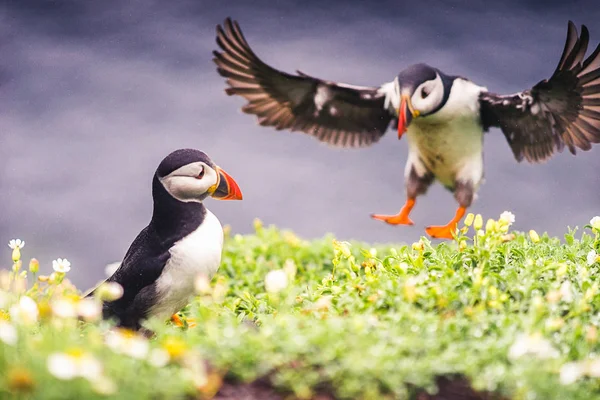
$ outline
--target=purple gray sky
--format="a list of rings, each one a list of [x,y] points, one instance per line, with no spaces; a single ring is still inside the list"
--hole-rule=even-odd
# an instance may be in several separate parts
[[[457,207],[450,193],[437,185],[419,200],[413,214],[414,227],[391,227],[368,218],[370,213],[395,213],[404,201],[403,172],[407,152],[406,143],[390,133],[371,148],[360,150],[334,150],[305,135],[259,127],[253,118],[240,112],[244,99],[224,95],[224,83],[211,62],[216,24],[231,16],[239,21],[252,47],[265,62],[288,72],[298,69],[315,76],[352,84],[375,86],[393,79],[400,70],[414,62],[426,62],[450,74],[461,74],[497,93],[510,93],[525,89],[551,75],[563,49],[568,19],[589,26],[594,47],[600,39],[600,9],[593,1],[521,1],[487,2],[423,0],[417,3],[398,1],[360,2],[344,1],[192,1],[82,0],[49,1],[6,0],[0,3],[0,82],[0,244],[16,237],[26,240],[25,257],[36,256],[47,273],[53,258],[66,257],[73,263],[71,278],[83,289],[102,278],[104,264],[121,259],[134,237],[148,223],[152,205],[150,191],[152,174],[163,157],[176,148],[191,147],[203,150],[236,179],[245,195],[242,202],[207,201],[207,206],[235,232],[250,233],[254,217],[312,239],[331,231],[339,238],[376,242],[412,242],[424,234],[425,225],[446,223]],[[472,210],[494,218],[506,209],[516,213],[516,229],[563,234],[568,226],[582,226],[600,211],[600,146],[574,157],[566,152],[541,165],[516,164],[500,130],[492,130],[485,138],[486,181]],[[1,264],[8,265],[11,249],[2,244]]]

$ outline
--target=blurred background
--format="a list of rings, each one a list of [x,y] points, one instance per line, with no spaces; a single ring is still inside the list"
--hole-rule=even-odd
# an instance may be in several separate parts
[[[44,272],[50,272],[52,259],[66,256],[73,264],[70,276],[82,290],[104,277],[104,265],[121,259],[135,236],[149,221],[152,204],[150,189],[152,176],[160,160],[175,148],[192,147],[203,150],[236,179],[245,195],[242,202],[207,201],[207,206],[237,233],[251,233],[254,217],[312,239],[331,231],[339,238],[378,242],[413,242],[423,235],[425,225],[447,223],[457,207],[451,194],[437,184],[420,199],[412,215],[415,227],[392,227],[368,218],[370,213],[395,213],[404,201],[403,176],[407,147],[392,131],[371,148],[359,150],[334,150],[307,136],[258,127],[253,117],[241,113],[243,98],[224,95],[225,84],[211,61],[215,43],[215,26],[229,16],[238,20],[252,47],[265,62],[290,73],[297,69],[317,77],[354,84],[376,86],[393,79],[400,70],[415,62],[426,62],[450,74],[463,75],[495,92],[507,94],[523,90],[552,74],[563,49],[568,19],[589,26],[594,47],[600,39],[600,9],[595,1],[522,1],[484,2],[460,1],[280,1],[114,0],[92,1],[73,0],[51,1],[0,1],[0,205],[0,266],[10,264],[10,250],[6,244],[11,238],[25,239],[24,258],[38,257]],[[562,235],[568,226],[582,226],[600,212],[600,146],[574,157],[565,151],[543,165],[517,164],[500,130],[492,130],[485,138],[486,180],[471,211],[495,218],[505,209],[516,213],[516,229]]]

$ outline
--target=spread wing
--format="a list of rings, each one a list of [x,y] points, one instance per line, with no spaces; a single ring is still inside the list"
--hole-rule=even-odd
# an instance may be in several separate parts
[[[584,60],[589,40],[589,32],[583,25],[580,38],[573,23],[569,21],[567,38],[564,50],[559,63],[551,78],[540,82],[530,89],[517,94],[504,96],[485,92],[480,95],[482,122],[486,130],[492,126],[501,128],[509,143],[516,159],[520,161],[524,158],[531,162],[540,162],[549,158],[556,152],[561,152],[566,145],[572,154],[576,154],[576,148],[589,151],[592,143],[600,143],[600,44],[588,58]]]
[[[249,101],[242,109],[245,113],[257,115],[260,125],[274,127],[278,130],[302,131],[316,137],[321,141],[340,147],[358,147],[371,145],[382,137],[394,115],[385,106],[385,94],[379,88],[344,85],[315,78],[298,71],[298,75],[291,75],[277,70],[262,62],[250,48],[237,23],[228,18],[222,27],[217,25],[217,43],[223,52],[213,51],[215,61],[219,74],[226,78],[229,86],[226,90],[227,95],[241,95]]]

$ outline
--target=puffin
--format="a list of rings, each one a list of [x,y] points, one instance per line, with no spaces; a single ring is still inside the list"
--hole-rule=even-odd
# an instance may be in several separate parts
[[[179,149],[166,156],[159,165],[152,180],[153,213],[150,222],[135,238],[118,268],[105,282],[116,282],[122,286],[123,294],[121,298],[103,303],[103,318],[116,320],[119,327],[140,331],[143,321],[152,317],[167,319],[184,307],[194,293],[194,280],[199,275],[210,277],[216,273],[220,264],[223,245],[223,230],[220,221],[203,203],[209,197],[219,200],[242,200],[242,193],[236,181],[201,151],[193,149]],[[93,290],[86,296],[94,296]]]
[[[320,79],[298,71],[295,75],[280,71],[266,64],[251,49],[237,22],[227,18],[222,26],[217,24],[216,41],[221,50],[212,52],[218,73],[227,80],[226,94],[243,96],[247,101],[241,111],[256,116],[260,125],[282,130],[303,132],[331,146],[345,148],[358,148],[374,145],[391,126],[397,130],[399,140],[405,135],[408,143],[408,156],[404,171],[406,200],[396,215],[371,214],[372,218],[393,225],[413,225],[410,215],[418,196],[424,195],[435,179],[453,193],[458,205],[455,214],[447,224],[427,227],[425,232],[433,238],[450,239],[455,236],[457,226],[474,200],[484,177],[483,158],[483,136],[491,127],[500,128],[518,162],[542,163],[566,147],[575,155],[576,149],[589,150],[592,144],[600,142],[600,45],[586,58],[589,36],[589,30],[583,25],[580,36],[572,21],[568,21],[567,40],[558,64],[550,78],[542,80],[530,88],[514,94],[504,95],[496,94],[462,76],[450,75],[424,63],[413,64],[404,69],[392,80],[377,87],[356,86]]]

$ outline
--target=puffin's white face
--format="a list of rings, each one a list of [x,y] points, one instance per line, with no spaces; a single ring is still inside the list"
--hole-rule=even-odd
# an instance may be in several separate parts
[[[220,179],[217,171],[203,162],[195,162],[183,166],[177,169],[166,176],[159,179],[162,184],[169,194],[175,198],[183,202],[200,202],[206,197],[213,194],[217,187]]]
[[[417,86],[411,97],[411,103],[414,110],[418,112],[420,116],[425,116],[437,108],[443,100],[444,96],[444,86],[439,74],[436,73],[435,79],[426,81]]]

